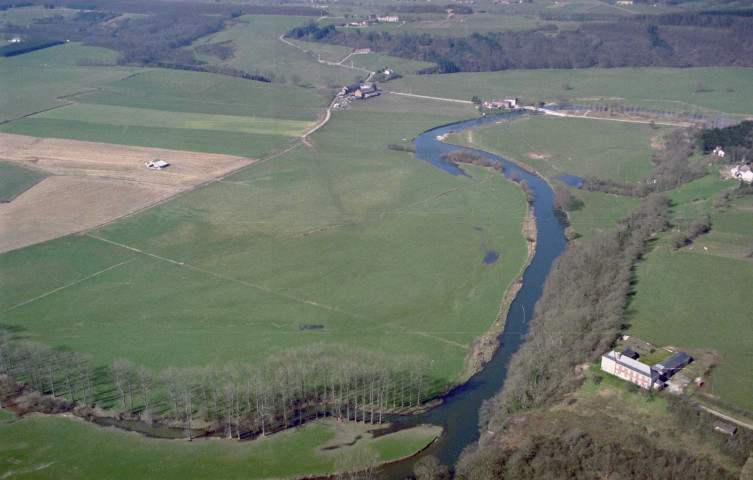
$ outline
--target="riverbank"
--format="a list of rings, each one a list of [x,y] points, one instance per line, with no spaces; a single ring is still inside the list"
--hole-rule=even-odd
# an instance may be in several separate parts
[[[537,237],[537,231],[535,217],[530,207],[527,212],[522,232],[527,244],[527,257],[525,262],[521,267],[518,274],[508,287],[504,293],[498,314],[490,329],[486,332],[473,344],[467,357],[465,367],[458,377],[458,384],[463,384],[482,369],[490,360],[499,347],[499,336],[503,333],[506,323],[506,319],[511,305],[523,286],[522,281],[524,273],[533,259],[536,251]]]

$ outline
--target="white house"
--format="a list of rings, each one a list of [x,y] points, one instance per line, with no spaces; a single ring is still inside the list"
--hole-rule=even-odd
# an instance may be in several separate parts
[[[601,370],[633,383],[643,388],[650,389],[661,383],[659,373],[651,367],[639,361],[614,350],[609,352],[601,357]]]
[[[753,171],[749,165],[742,164],[732,168],[730,172],[734,178],[742,180],[748,183],[753,183]]]

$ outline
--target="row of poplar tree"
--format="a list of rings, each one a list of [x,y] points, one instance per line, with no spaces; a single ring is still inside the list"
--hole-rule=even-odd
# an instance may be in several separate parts
[[[2,332],[0,343],[0,372],[41,393],[88,405],[119,404],[126,416],[140,418],[150,423],[157,419],[178,422],[188,429],[198,427],[212,431],[224,431],[228,436],[235,437],[264,434],[324,416],[330,416],[349,421],[381,423],[387,414],[408,412],[437,393],[437,383],[427,375],[428,360],[422,355],[391,356],[352,346],[322,343],[289,349],[259,364],[239,363],[182,368],[170,367],[159,373],[125,359],[117,359],[108,367],[94,367],[90,356],[32,342],[15,340],[10,332]]]

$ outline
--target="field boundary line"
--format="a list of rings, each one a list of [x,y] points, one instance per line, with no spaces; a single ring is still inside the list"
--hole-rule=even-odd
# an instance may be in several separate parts
[[[276,245],[318,233],[342,227],[356,225],[355,221],[337,224],[329,225],[312,230],[287,237],[271,242],[266,243],[232,251],[220,253],[194,260],[187,263],[192,265],[214,259],[262,248]]]
[[[412,332],[414,333],[431,339],[432,339],[446,343],[455,346],[459,347],[467,351],[469,348],[468,346],[455,341],[449,340],[429,334],[425,332],[419,331]]]
[[[10,311],[30,303],[45,297],[72,286],[119,267],[134,260],[139,257],[133,257],[115,265],[113,265],[107,268],[89,275],[85,277],[52,290],[38,296],[6,309],[4,312]]]
[[[192,265],[180,263],[180,265],[186,268],[235,283],[264,291],[282,298],[295,301],[312,306],[351,317],[363,322],[366,320],[348,312],[343,311],[331,306],[325,305],[309,300],[289,295],[284,294],[266,287],[234,278],[220,273],[199,268]]]
[[[383,214],[383,215],[387,215],[410,209],[414,207],[418,206],[431,201],[438,198],[458,191],[477,184],[482,182],[482,180],[472,179],[471,183],[467,183],[439,193],[427,198],[420,200],[416,202]]]
[[[151,253],[126,245],[89,234],[86,235],[91,238],[115,245],[138,253],[143,255],[148,256],[182,267],[211,276],[242,285],[260,290],[286,299],[295,301],[355,318],[361,321],[365,321],[365,319],[360,318],[351,313],[345,312],[335,308],[312,301],[289,295],[284,294],[263,286],[241,280],[216,272],[199,268],[195,266],[164,257]]]
[[[412,97],[417,98],[450,102],[466,104],[473,104],[472,101],[456,99],[428,96],[409,93],[390,91],[385,90],[384,93],[388,93],[392,94]]]
[[[183,266],[185,263],[174,260],[141,250],[135,247],[133,247],[113,241],[87,233],[86,235],[91,238],[107,243],[121,247],[135,252],[144,255],[150,256],[176,265]]]

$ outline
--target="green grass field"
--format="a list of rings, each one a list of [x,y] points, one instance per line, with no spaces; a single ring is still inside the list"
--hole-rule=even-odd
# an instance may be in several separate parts
[[[276,82],[320,87],[338,87],[352,83],[357,78],[362,80],[366,77],[365,73],[344,67],[333,67],[318,63],[316,56],[311,56],[280,41],[278,37],[289,30],[304,23],[306,19],[302,17],[261,15],[239,17],[237,24],[225,30],[199,40],[194,45],[212,44],[230,41],[235,51],[234,57],[224,61],[211,57],[200,57],[211,64],[227,66],[245,71],[258,72],[271,78]],[[317,51],[313,45],[311,51]]]
[[[263,158],[290,145],[318,119],[323,118],[325,108],[331,97],[331,92],[277,84],[272,84],[213,74],[152,69],[112,82],[109,75],[120,73],[103,66],[101,84],[96,90],[69,98],[68,102],[76,102],[1,125],[0,131],[35,136],[60,138],[239,155],[255,158]]]
[[[14,57],[0,58],[0,104],[4,105],[0,113],[0,121],[7,121],[48,109],[62,106],[70,103],[64,97],[94,90],[106,84],[120,80],[143,69],[128,67],[76,67],[76,61],[80,58],[95,58],[104,62],[115,62],[116,52],[100,48],[86,47],[72,42]]]
[[[486,170],[469,167],[477,182],[449,175],[387,145],[406,145],[423,130],[478,115],[473,106],[383,94],[334,115],[305,145],[141,213],[78,236],[70,236],[0,255],[4,295],[0,296],[0,322],[25,338],[91,355],[98,368],[122,356],[151,368],[261,361],[285,349],[317,342],[345,343],[394,355],[424,354],[433,361],[427,373],[444,386],[458,378],[471,343],[494,323],[505,290],[526,260],[526,244],[521,233],[527,207],[520,187]],[[118,67],[76,67],[78,58],[94,57],[115,63],[115,52],[69,44],[1,60],[0,92],[2,132],[264,157],[280,152],[323,115],[336,86],[364,77],[363,72],[325,65],[276,38],[304,18],[262,16],[241,18],[234,26],[197,43],[233,42],[237,53],[226,65],[273,76],[278,83],[270,84],[205,73]],[[334,438],[331,430],[316,424],[256,443],[156,441],[56,418],[27,418],[0,426],[0,461],[16,458],[29,468],[13,476],[43,479],[55,468],[59,478],[141,478],[158,473],[165,477],[278,478],[331,471],[337,460],[315,449]],[[686,348],[717,348],[727,360],[712,377],[716,394],[751,409],[747,393],[753,377],[744,368],[750,343],[741,288],[749,284],[751,261],[745,256],[751,236],[751,204],[741,201],[727,211],[714,214],[714,230],[686,250],[669,252],[664,237],[639,266],[630,332],[654,342]],[[560,94],[579,99],[617,98],[684,109],[696,106],[738,114],[753,112],[751,69],[624,69],[618,70],[511,72],[408,77],[388,83],[391,90],[468,100],[475,94],[487,99],[515,95],[525,100],[554,99]],[[474,144],[529,164],[547,176],[593,173],[620,181],[635,181],[650,169],[650,138],[666,130],[631,124],[536,117],[472,132]],[[586,236],[610,227],[635,204],[635,200],[578,192],[585,205],[571,215],[574,228]],[[686,218],[707,210],[724,185],[709,177],[672,192],[674,216]],[[386,437],[371,444],[384,461],[421,448],[437,433],[433,431],[410,437]],[[354,66],[417,69],[411,61],[394,67],[385,56],[354,57]],[[487,249],[501,254],[495,265],[482,263]],[[697,82],[702,81],[713,91],[692,95]],[[324,325],[320,330],[300,330],[304,325]],[[588,2],[564,8],[582,9]],[[301,88],[291,83],[327,88]]]
[[[7,162],[0,160],[0,202],[7,202],[26,190],[42,179],[48,176],[41,172],[20,166],[16,164]]]
[[[491,151],[530,166],[547,178],[551,179],[564,174],[583,176],[589,175],[621,182],[632,183],[644,178],[646,173],[652,169],[651,156],[655,151],[651,148],[651,139],[668,132],[667,128],[650,129],[649,125],[578,118],[560,118],[545,116],[524,116],[493,125],[449,137],[447,141],[454,142],[457,137],[465,144],[471,143],[484,150]]]
[[[26,479],[46,478],[71,479],[107,478],[112,479],[157,478],[204,479],[210,477],[229,479],[253,479],[286,478],[325,474],[345,465],[350,467],[367,466],[372,462],[383,462],[399,459],[423,448],[441,433],[441,427],[419,427],[376,438],[366,432],[374,426],[359,424],[338,425],[336,421],[322,421],[252,441],[239,442],[221,439],[191,441],[146,439],[139,435],[59,417],[25,417],[17,420],[3,410],[0,415],[0,472],[11,478]],[[322,447],[338,446],[331,451]],[[359,435],[363,437],[350,446]],[[359,458],[368,462],[359,464]]]
[[[744,292],[753,277],[753,263],[748,255],[753,247],[753,201],[748,197],[740,198],[720,213],[709,208],[716,195],[734,184],[707,177],[684,187],[682,192],[671,192],[676,205],[673,216],[692,218],[703,212],[711,212],[712,226],[710,233],[698,237],[690,246],[672,252],[663,240],[658,241],[656,248],[638,266],[636,273],[636,294],[630,305],[629,332],[657,343],[688,349],[711,348],[720,353],[725,359],[714,371],[711,377],[711,392],[725,400],[749,410],[753,408],[753,402],[748,392],[753,380],[753,374],[748,367],[750,358],[749,346],[752,341],[746,296]]]
[[[96,231],[92,235],[186,264],[182,266],[155,257],[140,255],[90,237],[69,238],[13,252],[1,258],[15,294],[11,307],[104,269],[108,271],[3,313],[3,324],[23,325],[34,339],[91,353],[102,363],[124,356],[153,367],[216,363],[239,359],[255,363],[282,349],[315,341],[344,342],[373,348],[375,338],[381,339],[377,348],[392,354],[423,351],[436,359],[431,375],[448,383],[461,370],[467,345],[492,325],[507,285],[518,272],[525,258],[525,243],[520,232],[526,208],[521,193],[514,184],[480,169],[477,173],[482,182],[473,184],[386,148],[410,129],[413,134],[449,119],[415,114],[402,125],[380,113],[353,112],[339,112],[332,122],[314,136],[315,149],[300,149],[143,213]],[[364,145],[349,143],[340,132],[356,122],[371,132],[372,143]],[[100,251],[90,269],[78,265],[87,250]],[[500,251],[500,259],[495,265],[483,265],[485,250]],[[31,271],[44,276],[50,268],[49,282],[34,286]],[[50,257],[71,259],[71,266],[35,260]],[[316,332],[299,331],[300,325],[323,324],[327,328]],[[114,326],[121,332],[116,338],[110,334]],[[459,186],[464,188],[433,199]]]
[[[752,69],[738,68],[694,68],[690,69],[642,68],[616,69],[507,71],[487,73],[463,73],[431,76],[407,77],[390,83],[390,88],[397,91],[468,100],[476,94],[483,100],[501,99],[507,96],[517,96],[523,101],[556,100],[560,95],[572,100],[623,99],[628,102],[646,101],[653,105],[680,111],[702,108],[734,114],[750,114],[753,110],[753,85],[749,80]],[[697,94],[693,93],[699,82],[703,82],[710,91]],[[569,91],[562,88],[564,83],[569,84]]]

